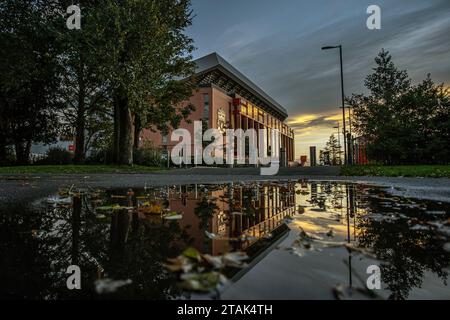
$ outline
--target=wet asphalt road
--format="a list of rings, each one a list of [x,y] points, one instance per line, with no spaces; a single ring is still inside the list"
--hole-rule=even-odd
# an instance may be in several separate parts
[[[172,170],[154,173],[140,174],[29,174],[0,174],[0,205],[17,202],[28,202],[56,193],[59,188],[74,185],[78,187],[123,188],[142,188],[146,186],[156,186],[201,183],[215,183],[248,181],[302,179],[326,181],[339,181],[354,182],[384,186],[391,192],[396,195],[440,201],[450,202],[450,179],[434,178],[406,178],[398,177],[394,178],[382,177],[352,177],[338,176],[338,169],[331,167],[322,167],[322,169],[312,168],[287,169],[281,170],[277,176],[261,176],[257,168],[216,169],[210,168],[182,169]]]

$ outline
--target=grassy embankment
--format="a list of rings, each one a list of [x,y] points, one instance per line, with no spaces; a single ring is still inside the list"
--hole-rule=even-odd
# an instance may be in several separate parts
[[[393,166],[367,165],[362,165],[360,166],[345,166],[341,168],[340,175],[345,176],[368,176],[405,177],[431,177],[438,178],[443,177],[450,178],[450,165],[415,165]]]

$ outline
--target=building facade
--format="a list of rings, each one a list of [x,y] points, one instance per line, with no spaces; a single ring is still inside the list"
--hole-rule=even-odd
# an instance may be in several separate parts
[[[282,166],[287,166],[294,162],[294,131],[284,122],[288,115],[286,110],[246,77],[216,53],[195,60],[196,72],[195,77],[197,86],[189,100],[191,104],[195,106],[195,110],[189,117],[191,123],[183,121],[179,127],[189,130],[193,138],[194,134],[194,121],[203,121],[208,127],[221,130],[230,129],[267,129],[268,138],[267,143],[267,149],[271,151],[271,130],[278,130],[280,134],[280,162]],[[140,134],[139,140],[141,144],[149,140],[156,146],[169,152],[179,141],[170,141],[170,133],[165,137],[159,132],[153,132],[149,130],[143,130]]]

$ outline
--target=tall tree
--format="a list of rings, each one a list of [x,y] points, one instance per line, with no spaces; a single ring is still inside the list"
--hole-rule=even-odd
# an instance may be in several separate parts
[[[329,152],[331,165],[337,165],[341,164],[341,150],[340,152],[341,147],[339,144],[337,139],[334,134],[332,134],[329,139],[330,140],[326,143],[326,147],[325,150]]]
[[[177,126],[182,119],[186,119],[192,109],[190,105],[180,104],[192,94],[192,83],[188,81],[180,81],[180,79],[189,78],[193,73],[193,66],[191,54],[193,50],[192,40],[184,34],[184,29],[191,24],[190,0],[125,0],[119,1],[105,0],[103,10],[96,12],[97,37],[96,46],[104,61],[102,65],[102,76],[110,88],[114,109],[115,134],[114,145],[115,160],[122,164],[133,164],[134,125],[137,114],[141,126],[164,128]]]
[[[3,145],[0,149],[4,149],[4,143],[14,144],[17,163],[22,164],[28,163],[32,142],[51,142],[56,138],[58,126],[58,118],[56,113],[60,106],[60,102],[57,97],[57,93],[60,80],[60,72],[57,60],[59,50],[54,27],[59,18],[55,14],[54,7],[47,5],[45,1],[18,1],[7,0],[0,2],[0,102],[1,126],[0,141]],[[5,135],[9,139],[4,139]]]
[[[347,99],[347,103],[353,108],[354,123],[357,133],[364,136],[368,142],[367,150],[369,158],[387,164],[424,163],[450,163],[449,132],[449,122],[450,100],[449,91],[445,89],[443,85],[435,85],[429,76],[420,84],[413,86],[406,71],[398,70],[392,61],[392,58],[388,51],[382,50],[375,59],[376,64],[373,74],[366,77],[365,85],[369,90],[369,95],[353,94],[351,98]]]
[[[107,93],[107,87],[100,79],[102,57],[98,55],[98,51],[95,46],[97,28],[95,18],[97,11],[102,10],[104,1],[100,0],[84,0],[78,2],[82,13],[82,28],[70,30],[62,24],[61,39],[64,46],[60,61],[64,70],[61,85],[61,99],[66,103],[66,107],[63,112],[65,121],[71,128],[75,130],[75,146],[74,163],[82,163],[85,159],[87,148],[87,141],[96,133],[88,130],[93,128],[87,125],[88,118],[101,118],[102,114],[106,112],[111,103]],[[61,10],[65,13],[65,8],[73,1],[59,1]]]

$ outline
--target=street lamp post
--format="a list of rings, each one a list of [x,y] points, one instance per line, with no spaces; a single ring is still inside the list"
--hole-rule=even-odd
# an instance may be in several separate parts
[[[335,49],[339,48],[340,63],[341,79],[341,94],[342,104],[343,124],[343,135],[344,141],[343,139],[344,145],[344,164],[348,164],[347,157],[347,152],[346,131],[346,121],[345,102],[344,87],[343,72],[342,51],[342,45],[337,45],[339,46],[326,46],[321,48],[322,50],[326,50]]]

